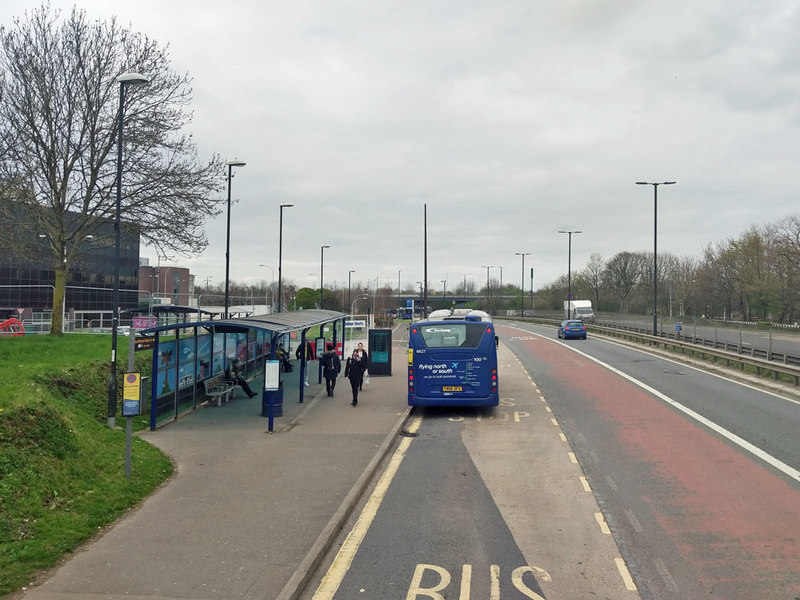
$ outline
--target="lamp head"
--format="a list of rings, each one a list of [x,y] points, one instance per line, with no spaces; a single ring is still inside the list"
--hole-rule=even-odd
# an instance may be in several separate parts
[[[281,209],[283,208],[292,207],[295,205],[291,203],[282,203],[279,205]]]
[[[134,72],[127,72],[120,75],[115,80],[121,84],[130,85],[142,85],[147,83],[151,80],[147,76]]]
[[[235,160],[228,161],[227,164],[230,167],[242,167],[246,165],[246,162],[242,161],[238,159],[233,159]]]

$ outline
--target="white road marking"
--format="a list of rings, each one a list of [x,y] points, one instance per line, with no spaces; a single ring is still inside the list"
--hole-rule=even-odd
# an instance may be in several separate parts
[[[693,410],[685,406],[652,387],[620,370],[570,345],[563,345],[568,349],[607,369],[648,392],[735,444],[796,481],[800,481],[800,472],[754,445]],[[793,402],[794,401],[758,388],[719,376],[712,373],[707,373],[734,383],[772,395],[779,398]],[[543,336],[539,336],[546,340],[555,341]],[[706,371],[695,369],[706,374]]]

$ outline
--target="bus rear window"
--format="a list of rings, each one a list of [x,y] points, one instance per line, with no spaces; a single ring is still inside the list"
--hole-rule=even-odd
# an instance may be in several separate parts
[[[486,330],[486,323],[475,322],[477,323],[448,323],[425,325],[420,325],[419,329],[424,341],[426,347],[430,349],[459,347],[466,348],[477,348]]]

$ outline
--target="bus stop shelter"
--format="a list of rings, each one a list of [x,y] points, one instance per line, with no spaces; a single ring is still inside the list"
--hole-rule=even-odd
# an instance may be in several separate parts
[[[344,339],[345,313],[327,310],[303,310],[260,315],[249,315],[225,319],[216,318],[205,311],[196,311],[197,319],[156,325],[137,331],[136,347],[153,349],[152,376],[150,384],[150,430],[154,429],[205,403],[204,382],[222,375],[232,359],[238,358],[243,366],[242,375],[249,380],[264,374],[266,361],[275,359],[279,345],[285,345],[285,351],[290,353],[290,333],[300,333],[298,344],[305,344],[307,331],[316,326],[332,325],[331,337],[324,336],[324,343],[332,343],[338,348],[337,342]],[[298,389],[298,401],[303,403],[304,385],[304,371],[308,366],[303,352]],[[263,384],[258,385],[264,395]]]

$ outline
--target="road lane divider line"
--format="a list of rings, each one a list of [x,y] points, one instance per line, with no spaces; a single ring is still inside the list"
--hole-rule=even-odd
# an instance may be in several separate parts
[[[663,393],[630,375],[572,346],[564,344],[565,348],[607,369],[653,395],[728,440],[796,481],[800,481],[800,471],[779,460],[758,447]],[[533,332],[526,332],[546,340],[550,339]],[[700,371],[713,376],[720,376],[704,371]],[[740,384],[746,387],[752,387],[745,384]]]
[[[413,437],[403,437],[376,486],[366,503],[355,525],[346,538],[341,548],[313,596],[313,600],[332,600],[336,593],[371,525],[384,498],[390,484],[405,456]],[[407,432],[413,435],[421,425],[422,417],[416,417],[410,422]]]
[[[614,560],[626,590],[635,592],[638,591],[625,561],[619,557],[615,557]],[[595,512],[594,516],[600,527],[602,534],[611,535],[611,531],[602,512]],[[555,418],[551,417],[551,421],[553,425],[559,428],[559,438],[571,448],[569,441]],[[593,492],[585,475],[581,474],[579,479],[584,490],[594,496]],[[570,451],[568,453],[572,462],[577,463],[583,474],[583,468],[579,463],[574,452]],[[617,488],[615,483],[611,478],[607,476],[610,486],[615,489]],[[540,400],[546,404],[545,396],[540,393],[537,387],[536,392],[540,394]],[[552,410],[546,405],[547,411],[552,415]],[[615,539],[615,546],[619,549]]]

